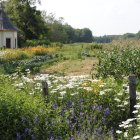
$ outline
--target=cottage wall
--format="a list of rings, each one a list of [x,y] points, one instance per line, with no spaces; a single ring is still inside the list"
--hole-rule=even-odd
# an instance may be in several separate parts
[[[4,42],[3,39],[4,41],[3,36],[3,32],[0,32],[0,47],[1,49],[4,45]]]
[[[5,46],[6,48],[6,39],[9,38],[10,38],[11,42],[10,40],[10,44],[11,48],[17,48],[17,32],[15,31],[4,31],[0,32],[0,47],[4,47]]]

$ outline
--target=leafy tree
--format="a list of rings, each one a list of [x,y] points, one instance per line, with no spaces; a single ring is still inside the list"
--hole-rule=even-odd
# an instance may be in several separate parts
[[[80,39],[81,37],[81,42],[92,42],[93,40],[93,38],[91,30],[87,28],[85,28],[81,30],[81,35]]]
[[[134,38],[137,36],[135,34],[131,33],[127,33],[123,35],[124,40],[125,39]]]
[[[65,24],[64,27],[64,29],[67,35],[67,43],[72,43],[76,41],[75,29],[70,26],[71,25]]]
[[[49,41],[56,42],[60,42],[65,43],[67,40],[67,34],[64,28],[64,27],[60,21],[54,20],[56,21],[52,22],[54,23],[48,26],[49,27],[49,31],[48,38],[51,40]]]
[[[139,39],[140,39],[140,31],[136,34],[136,38]]]
[[[48,29],[45,21],[42,15],[42,12],[36,9],[35,3],[38,1],[34,0],[7,0],[5,4],[5,9],[8,14],[10,17],[10,18],[15,24],[18,28],[20,33],[17,35],[19,35],[19,39],[20,41],[24,41],[28,39],[37,39],[41,37],[43,37],[45,38],[48,31]],[[39,0],[38,2],[40,2]]]

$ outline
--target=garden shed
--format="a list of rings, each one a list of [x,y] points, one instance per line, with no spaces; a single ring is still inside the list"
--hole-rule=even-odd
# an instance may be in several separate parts
[[[10,20],[7,15],[0,6],[0,48],[15,48],[19,47],[17,45],[17,29]]]

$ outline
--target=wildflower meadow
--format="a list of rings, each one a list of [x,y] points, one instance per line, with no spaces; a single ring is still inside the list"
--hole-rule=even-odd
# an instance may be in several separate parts
[[[35,63],[37,64],[41,62],[39,69],[43,64],[52,63],[47,60],[63,61],[63,58],[59,56],[61,50],[66,48],[49,48],[44,51],[43,49],[37,53],[38,48],[28,48],[26,49],[35,52],[34,56],[22,59],[16,61],[22,65],[16,66],[14,71],[6,74],[6,72],[0,75],[0,111],[0,137],[2,140],[7,139],[14,139],[21,140],[25,139],[30,140],[70,140],[123,140],[140,139],[140,122],[139,124],[140,117],[139,110],[140,106],[139,102],[140,96],[139,81],[138,77],[139,77],[138,65],[134,64],[130,66],[128,51],[130,50],[124,50],[124,53],[121,53],[118,61],[115,55],[119,54],[119,50],[112,50],[110,51],[103,48],[101,49],[95,48],[91,50],[91,48],[87,51],[95,51],[94,54],[99,59],[99,63],[94,66],[96,70],[96,75],[60,75],[56,73],[52,74],[46,73],[39,73],[39,71],[34,72],[29,65]],[[134,73],[137,77],[137,87],[136,91],[137,99],[137,103],[133,112],[134,116],[132,119],[130,116],[130,105],[129,84],[128,77],[131,72],[136,72]],[[44,96],[43,91],[42,82],[46,81],[48,85],[48,95]],[[129,72],[127,68],[121,71],[122,67],[127,65],[127,62],[129,62],[128,66],[134,70]],[[139,59],[139,53],[136,51],[132,51],[130,57],[134,54],[135,58]],[[3,58],[5,52],[1,50],[1,57]],[[79,59],[85,59],[90,56],[84,56]],[[111,68],[112,65],[114,69],[115,73],[112,73]],[[5,59],[1,58],[1,62],[4,64]],[[124,65],[118,64],[122,60]],[[25,62],[27,67],[22,68]],[[17,63],[14,60],[9,63]],[[84,52],[88,47],[86,45]],[[79,54],[77,54],[77,58],[79,58]],[[85,48],[82,45],[81,48]],[[76,53],[75,55],[74,60],[76,57]],[[120,52],[122,52],[121,48]]]

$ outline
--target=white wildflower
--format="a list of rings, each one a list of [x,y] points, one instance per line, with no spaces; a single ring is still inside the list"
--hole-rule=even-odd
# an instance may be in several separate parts
[[[119,107],[125,107],[122,105],[116,105]]]
[[[135,118],[131,118],[126,120],[127,122],[131,122],[131,121],[135,120]]]
[[[131,113],[135,113],[134,114],[138,113],[138,110],[135,110]]]
[[[140,104],[138,104],[133,107],[137,108],[140,108]]]
[[[41,83],[36,83],[37,88],[38,87],[41,87]]]
[[[33,92],[31,92],[28,94],[32,95],[35,93]]]
[[[140,138],[140,136],[138,135],[136,136],[134,136],[133,139],[136,140]]]
[[[63,99],[63,97],[58,97],[58,99]]]
[[[117,94],[120,96],[122,96],[124,94],[121,92]]]
[[[118,102],[121,102],[121,100],[117,98],[113,99]]]
[[[104,91],[100,91],[99,95],[104,95],[106,93]]]
[[[123,132],[119,130],[116,131],[117,134],[121,134]]]
[[[23,83],[20,83],[15,85],[18,89],[19,88],[23,87],[24,84]]]
[[[66,93],[66,91],[62,91],[60,92],[61,96],[64,96]]]
[[[127,105],[130,104],[126,101],[122,102],[125,104],[123,105]]]
[[[118,126],[120,127],[124,127],[126,125],[122,124],[120,125]]]
[[[103,91],[108,92],[113,90],[110,88],[106,89]]]
[[[124,132],[124,137],[127,138],[128,136],[128,132]]]
[[[87,90],[88,91],[92,91],[94,89],[90,87],[84,87],[83,89]]]
[[[79,93],[77,92],[72,94],[70,95],[72,96],[77,95]]]

